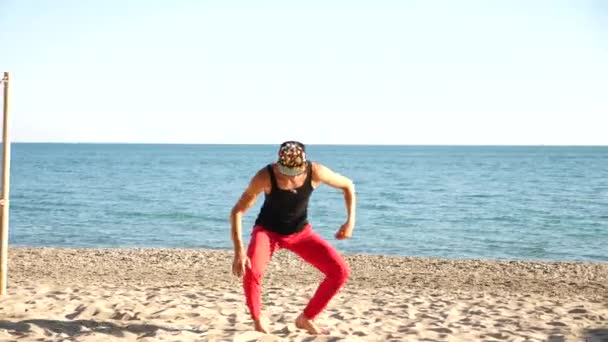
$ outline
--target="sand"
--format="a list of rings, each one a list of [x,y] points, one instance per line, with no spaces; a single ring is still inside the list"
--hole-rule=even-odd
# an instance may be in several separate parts
[[[337,295],[317,321],[320,326],[330,329],[330,336],[311,336],[295,328],[293,322],[306,303],[321,278],[319,273],[286,251],[279,251],[269,265],[264,282],[263,309],[272,322],[270,335],[254,332],[245,304],[240,282],[230,274],[231,251],[159,249],[84,249],[10,248],[8,294],[0,298],[0,341],[489,341],[608,341],[608,263],[565,263],[464,260],[353,255],[346,256],[352,270],[352,275],[345,288]]]

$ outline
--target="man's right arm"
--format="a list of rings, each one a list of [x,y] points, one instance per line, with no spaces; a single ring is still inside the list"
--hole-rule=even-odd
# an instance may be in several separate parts
[[[247,210],[253,206],[260,192],[264,191],[266,178],[264,170],[259,170],[251,180],[240,198],[232,208],[230,217],[231,225],[231,238],[233,242],[235,253],[244,253],[244,246],[241,235],[242,227],[242,216]]]

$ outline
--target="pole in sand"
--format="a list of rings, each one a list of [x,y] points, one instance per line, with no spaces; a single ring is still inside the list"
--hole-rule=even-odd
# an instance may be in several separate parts
[[[3,108],[3,151],[2,174],[2,192],[0,202],[1,209],[0,246],[0,295],[5,295],[7,286],[8,256],[9,201],[10,169],[10,159],[9,122],[9,98],[10,72],[4,72],[4,76],[0,82],[4,85]]]

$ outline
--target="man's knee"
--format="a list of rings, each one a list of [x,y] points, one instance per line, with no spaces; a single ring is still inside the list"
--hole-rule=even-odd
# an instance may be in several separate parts
[[[254,266],[255,267],[246,267],[245,276],[248,279],[256,282],[260,282],[264,274],[264,271]]]
[[[344,261],[340,262],[336,266],[332,275],[340,285],[344,284],[349,279],[351,271],[349,265]]]

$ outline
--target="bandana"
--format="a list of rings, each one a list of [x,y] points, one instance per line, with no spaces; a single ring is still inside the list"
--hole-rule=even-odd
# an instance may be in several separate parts
[[[306,171],[305,165],[307,161],[306,158],[305,146],[301,143],[296,141],[288,141],[281,144],[279,151],[279,157],[277,165],[279,172],[288,176],[296,176]]]

